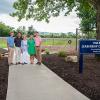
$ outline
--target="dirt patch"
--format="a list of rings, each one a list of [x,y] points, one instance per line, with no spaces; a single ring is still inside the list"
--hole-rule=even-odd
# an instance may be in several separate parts
[[[0,61],[0,100],[6,100],[7,89],[8,83],[8,74],[9,68],[7,60],[7,57],[3,57]]]
[[[66,51],[67,47],[66,45],[64,46],[42,46],[43,49],[47,49],[51,52],[57,51],[56,52],[62,51]]]
[[[63,79],[70,84],[75,88],[88,97],[92,100],[99,100],[100,98],[100,62],[97,62],[94,56],[93,55],[85,56],[84,59],[84,70],[83,74],[79,74],[79,63],[66,62],[64,59],[65,58],[58,57],[58,55],[56,54],[53,54],[49,55],[43,55],[43,63],[50,69],[57,74]]]

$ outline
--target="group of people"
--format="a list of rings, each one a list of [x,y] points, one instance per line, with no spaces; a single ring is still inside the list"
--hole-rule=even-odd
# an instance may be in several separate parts
[[[29,36],[29,38],[27,38],[27,35],[22,35],[19,31],[16,37],[14,39],[14,32],[10,32],[10,36],[7,38],[8,54],[8,64],[11,65],[13,64],[14,50],[15,52],[15,61],[16,65],[21,64],[23,65],[28,63],[28,54],[30,57],[30,63],[33,64],[34,64],[34,57],[38,60],[37,64],[40,65],[41,65],[42,60],[41,53],[41,44],[42,42],[41,37],[40,37],[38,32],[36,32],[32,35]],[[21,56],[22,54],[22,58]]]

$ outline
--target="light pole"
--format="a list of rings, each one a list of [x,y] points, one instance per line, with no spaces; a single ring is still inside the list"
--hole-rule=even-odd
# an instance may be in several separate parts
[[[77,44],[78,39],[77,35],[78,37],[78,28],[76,28],[76,52],[77,50],[77,45],[78,43]]]

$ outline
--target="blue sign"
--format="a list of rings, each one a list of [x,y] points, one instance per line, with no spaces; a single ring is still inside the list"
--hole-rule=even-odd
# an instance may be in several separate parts
[[[100,40],[80,40],[80,52],[81,54],[85,54],[86,53],[87,54],[92,53],[96,54],[100,54]]]
[[[83,54],[100,54],[100,40],[80,40],[79,47],[79,54],[80,52],[79,61],[79,73],[82,73],[83,71]]]

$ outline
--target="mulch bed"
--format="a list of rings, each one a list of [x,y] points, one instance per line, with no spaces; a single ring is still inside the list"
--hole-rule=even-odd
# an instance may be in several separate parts
[[[50,69],[54,72],[64,80],[70,84],[75,88],[88,97],[92,100],[100,100],[100,62],[97,62],[94,56],[93,55],[85,56],[84,59],[84,70],[83,74],[79,74],[79,64],[77,63],[67,62],[63,59],[65,58],[60,57],[59,58],[57,54],[52,54],[50,55],[43,55],[43,63]]]
[[[3,57],[0,61],[0,100],[6,100],[7,89],[8,83],[8,76],[9,68],[7,60],[7,57]]]
[[[66,52],[67,46],[42,46],[42,49],[47,49],[51,52],[57,51],[55,52],[64,51],[65,50]]]
[[[78,63],[65,62],[64,58],[58,57],[57,54],[53,54],[49,55],[43,55],[43,63],[49,68],[57,74],[63,79],[74,87],[82,93],[88,97],[92,100],[99,100],[100,98],[100,62],[97,62],[94,57],[95,56],[85,56],[84,59],[84,70],[83,74],[79,74],[78,71],[79,71],[78,67],[79,69]],[[0,100],[6,100],[6,96],[8,83],[8,77],[9,67],[7,61],[7,57],[3,57],[0,61]]]

